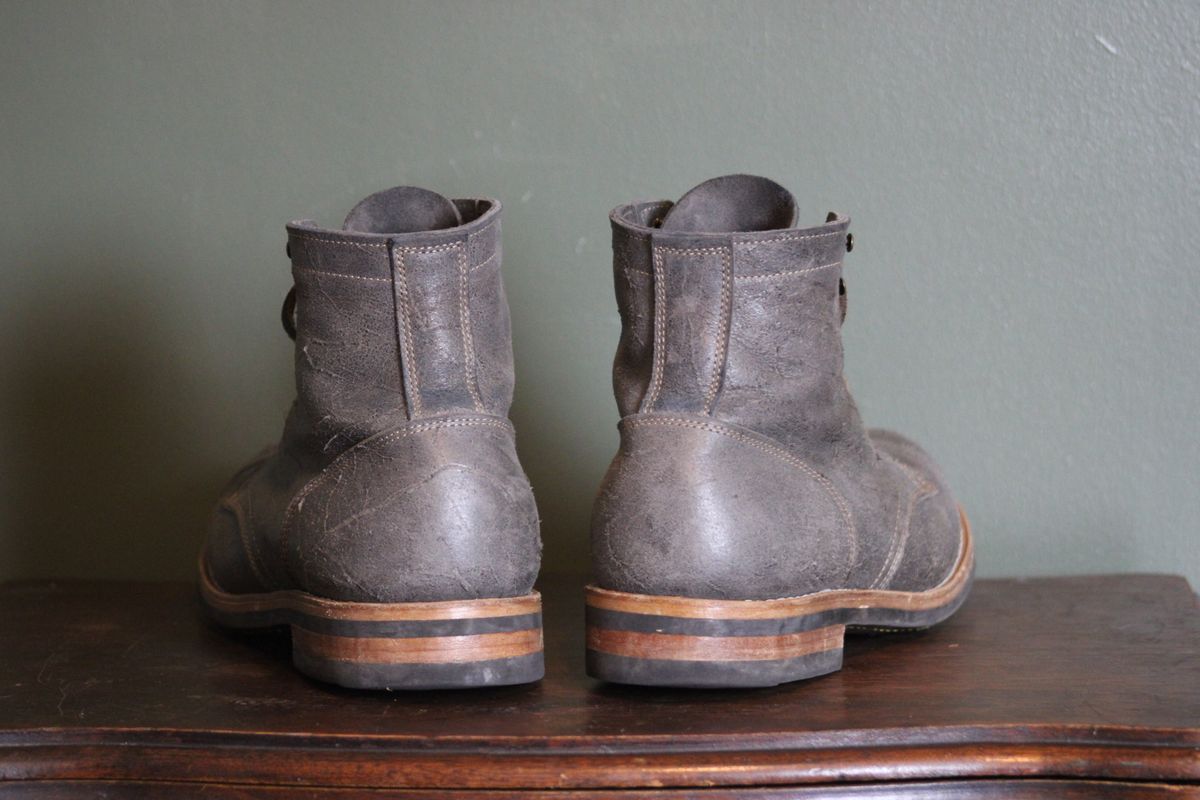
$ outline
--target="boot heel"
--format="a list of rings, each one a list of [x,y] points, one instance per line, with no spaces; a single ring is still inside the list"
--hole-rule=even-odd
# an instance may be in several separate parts
[[[926,592],[862,589],[827,590],[798,596],[761,600],[722,600],[628,593],[588,586],[586,593],[588,674],[599,679],[623,683],[688,687],[765,687],[819,676],[841,669],[845,632],[919,630],[938,624],[954,613],[967,597],[975,571],[970,525],[960,508],[962,543],[957,563],[946,580]]]
[[[303,674],[351,688],[386,689],[463,688],[528,683],[541,679],[544,675],[540,598],[536,593],[522,598],[431,603],[388,604],[376,606],[357,604],[357,611],[367,611],[369,619],[349,619],[339,616],[307,616],[291,621],[294,664]]]
[[[219,624],[240,629],[288,625],[291,629],[294,665],[308,676],[353,689],[413,689],[462,688],[530,683],[544,676],[541,598],[537,591],[523,597],[403,603],[366,603],[328,600],[301,591],[282,591],[254,594],[230,594],[214,586],[202,564],[200,587],[203,604]]]
[[[644,685],[688,687],[763,687],[827,674],[841,669],[845,624],[833,624],[825,615],[781,616],[772,601],[715,601],[689,598],[621,593],[588,586],[586,597],[587,627],[587,672],[593,677],[607,681]]]

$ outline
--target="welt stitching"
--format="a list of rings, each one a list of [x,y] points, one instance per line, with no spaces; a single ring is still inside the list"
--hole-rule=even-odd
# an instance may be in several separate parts
[[[408,375],[411,379],[411,400],[412,406],[409,410],[411,416],[420,416],[421,406],[418,366],[416,362],[411,322],[411,304],[407,285],[406,266],[402,250],[399,255],[393,259],[398,267],[395,272],[395,289],[400,301],[400,313],[402,317],[401,357],[405,364]]]
[[[288,552],[286,545],[293,522],[305,500],[325,479],[329,477],[336,466],[341,475],[341,461],[358,454],[359,449],[373,446],[393,441],[426,431],[445,428],[486,426],[499,428],[511,432],[513,426],[505,420],[461,418],[453,418],[423,423],[398,429],[382,436],[365,440],[345,451],[306,483],[289,504],[282,521],[279,547],[284,565],[290,571]]]
[[[665,365],[666,311],[665,307],[666,299],[665,274],[660,250],[655,247],[652,258],[654,269],[654,346],[653,377],[649,393],[643,402],[643,409],[648,410],[652,408],[660,393]]]
[[[732,267],[731,260],[728,250],[721,249],[722,267],[721,307],[718,322],[716,351],[714,355],[714,362],[713,371],[705,398],[704,409],[704,414],[711,414],[714,403],[720,386],[724,365],[729,319],[732,309],[732,283],[731,279]]]
[[[468,282],[468,264],[466,248],[462,247],[458,251],[459,285],[459,313],[464,352],[464,378],[473,401],[476,411],[483,412],[483,405],[476,379],[476,361],[470,317]]]
[[[392,279],[384,277],[371,277],[346,274],[320,270],[304,267],[294,267],[295,272],[301,274],[310,274],[338,278],[343,278],[364,281],[381,282],[390,283]]]
[[[624,424],[632,426],[654,425],[700,429],[740,441],[778,458],[802,471],[823,487],[834,501],[840,510],[847,527],[847,533],[853,538],[856,534],[852,513],[845,499],[829,479],[800,459],[785,450],[715,424],[686,419],[667,417],[651,417],[626,419]]]
[[[739,275],[733,276],[736,281],[763,281],[778,278],[783,278],[804,275],[839,266],[842,264],[842,260],[839,260],[816,266],[797,270],[790,270],[768,273],[759,273]]]

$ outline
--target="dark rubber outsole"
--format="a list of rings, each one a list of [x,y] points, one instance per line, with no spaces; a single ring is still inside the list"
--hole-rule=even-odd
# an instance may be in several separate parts
[[[396,690],[450,689],[532,683],[544,677],[541,601],[538,592],[523,597],[404,603],[364,603],[328,600],[295,590],[253,594],[233,594],[222,591],[210,580],[202,558],[200,569],[200,595],[205,608],[218,624],[238,630],[286,626],[291,630],[293,662],[299,671],[311,677],[348,688]]]
[[[973,581],[974,561],[970,530],[965,514],[961,514],[963,542],[955,569],[942,584],[922,593],[881,590],[832,590],[802,596],[767,600],[714,600],[617,592],[596,587],[587,588],[587,671],[592,677],[611,682],[642,685],[700,688],[766,687],[821,676],[841,669],[845,633],[922,630],[949,618],[965,601]]]

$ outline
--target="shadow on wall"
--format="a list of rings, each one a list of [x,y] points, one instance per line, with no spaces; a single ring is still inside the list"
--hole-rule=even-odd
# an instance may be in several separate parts
[[[207,433],[200,429],[199,398],[189,388],[198,382],[183,356],[171,349],[186,334],[164,320],[164,313],[156,306],[151,268],[131,267],[128,256],[106,259],[90,255],[74,261],[19,266],[61,276],[63,263],[73,263],[68,280],[42,281],[14,301],[15,315],[4,321],[6,375],[0,401],[7,427],[3,469],[7,477],[0,493],[6,527],[6,563],[0,564],[0,576],[190,577],[206,514],[224,477],[195,454]]]

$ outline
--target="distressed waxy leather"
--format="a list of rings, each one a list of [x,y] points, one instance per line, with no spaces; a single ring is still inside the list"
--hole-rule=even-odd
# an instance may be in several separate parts
[[[925,591],[950,576],[961,547],[960,514],[937,467],[918,446],[894,433],[866,430],[843,377],[841,276],[850,219],[835,215],[823,226],[796,228],[792,197],[774,182],[748,176],[728,176],[700,185],[676,205],[666,201],[622,205],[612,212],[615,287],[622,328],[613,371],[622,440],[595,503],[590,541],[595,584],[602,588],[635,593],[722,599],[771,599],[846,587]],[[780,226],[767,229],[710,230],[724,225]]]
[[[224,491],[210,525],[204,556],[211,579],[227,593],[298,589],[329,599],[365,602],[407,602],[521,596],[531,591],[541,555],[537,513],[531,489],[518,461],[508,412],[514,384],[509,314],[501,278],[500,203],[487,199],[448,200],[427,190],[399,187],[368,197],[352,211],[343,230],[328,230],[306,220],[288,225],[288,246],[295,283],[296,397],[279,443],[237,474]]]

